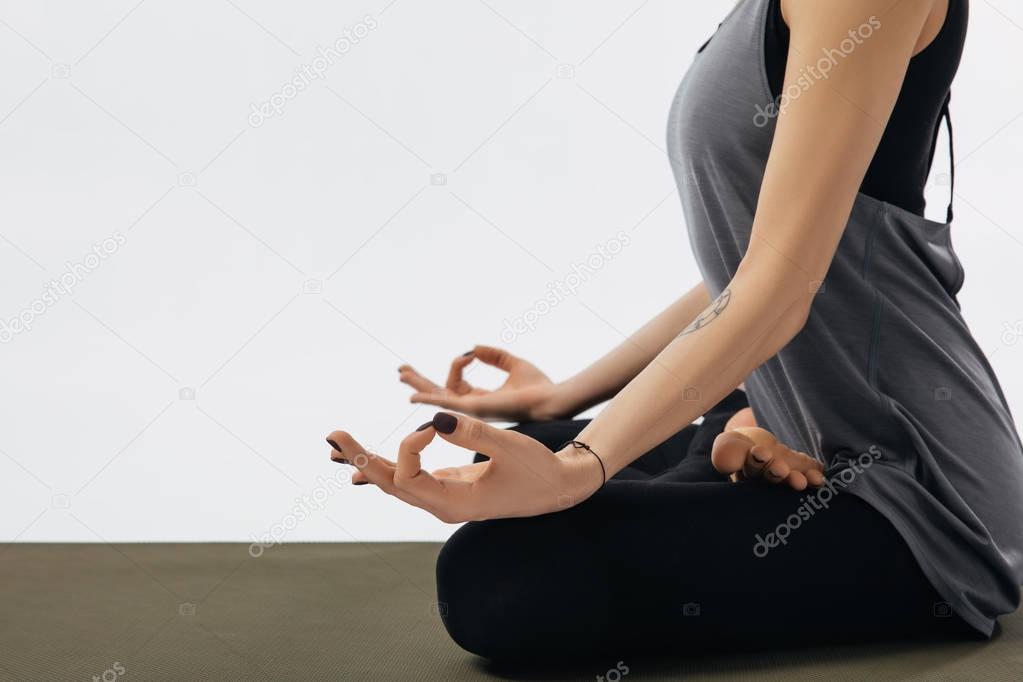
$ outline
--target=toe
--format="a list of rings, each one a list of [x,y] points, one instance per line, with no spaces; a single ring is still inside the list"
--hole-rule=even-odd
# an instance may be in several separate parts
[[[762,476],[766,468],[771,465],[775,458],[774,450],[771,446],[757,445],[749,450],[743,466],[743,471],[747,478],[758,478]]]
[[[718,472],[725,474],[732,474],[742,469],[748,453],[753,445],[753,441],[740,433],[727,431],[718,435],[713,443],[711,457],[713,465]]]
[[[764,478],[769,481],[775,483],[779,483],[786,480],[792,471],[788,463],[780,458],[776,458],[764,468]]]
[[[798,471],[791,471],[786,480],[787,484],[794,490],[798,491],[802,491],[806,489],[808,484],[808,480],[804,474]]]
[[[824,484],[825,478],[823,474],[820,470],[813,468],[806,472],[805,476],[809,484],[815,486],[821,486]]]

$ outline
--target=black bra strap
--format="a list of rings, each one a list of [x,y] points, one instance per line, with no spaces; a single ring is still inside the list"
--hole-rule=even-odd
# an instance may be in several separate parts
[[[950,91],[944,102],[942,113],[947,126],[950,164],[950,178],[949,201],[947,211],[947,223],[951,223],[953,219],[953,207],[955,176],[955,162],[952,125],[949,107],[951,96]]]

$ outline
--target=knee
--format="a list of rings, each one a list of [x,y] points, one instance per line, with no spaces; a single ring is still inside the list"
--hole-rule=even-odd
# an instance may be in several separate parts
[[[538,517],[472,522],[459,529],[442,548],[436,567],[439,612],[450,636],[461,648],[483,657],[494,659],[558,656],[572,653],[571,649],[597,644],[607,622],[605,574],[596,559],[592,541],[585,541],[574,529],[569,512]]]
[[[500,635],[502,607],[500,566],[486,531],[496,522],[469,522],[453,534],[443,547],[437,561],[436,571],[438,608],[443,624],[451,637],[460,647],[472,653],[488,658],[499,658],[503,649]]]

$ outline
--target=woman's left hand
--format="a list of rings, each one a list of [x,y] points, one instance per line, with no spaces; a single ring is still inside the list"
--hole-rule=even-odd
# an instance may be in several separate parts
[[[401,441],[396,463],[368,452],[347,432],[335,431],[327,438],[336,448],[331,454],[332,460],[353,465],[358,469],[352,482],[368,482],[411,505],[422,508],[447,523],[497,518],[534,516],[571,507],[593,494],[602,484],[602,470],[592,454],[571,448],[555,453],[539,442],[521,433],[497,428],[474,418],[442,412]],[[421,453],[438,435],[451,443],[488,456],[489,461],[429,472],[421,467]]]

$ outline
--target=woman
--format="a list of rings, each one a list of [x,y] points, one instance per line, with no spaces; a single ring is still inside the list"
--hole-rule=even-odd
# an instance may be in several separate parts
[[[672,105],[667,133],[670,156],[703,281],[607,356],[563,384],[554,385],[535,367],[498,349],[480,347],[456,360],[443,390],[406,367],[401,377],[418,391],[412,399],[464,413],[443,412],[402,441],[396,463],[366,453],[346,432],[331,433],[332,457],[358,466],[357,477],[448,522],[474,521],[457,530],[441,552],[436,574],[446,627],[460,646],[483,656],[502,658],[645,649],[677,651],[717,644],[727,647],[964,632],[991,636],[997,617],[1018,607],[1023,570],[1023,450],[996,378],[958,312],[962,270],[949,242],[951,207],[945,224],[923,218],[923,190],[965,36],[967,0],[741,0],[695,57]],[[420,468],[420,453],[436,436],[487,456],[470,465],[430,473]],[[507,384],[490,394],[462,381],[462,368],[477,358],[509,371]],[[600,415],[588,422],[551,421],[610,399]],[[498,430],[474,417],[534,421],[516,430]],[[743,383],[759,428],[752,440]]]

